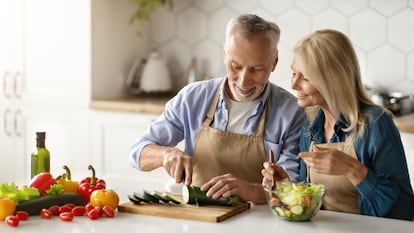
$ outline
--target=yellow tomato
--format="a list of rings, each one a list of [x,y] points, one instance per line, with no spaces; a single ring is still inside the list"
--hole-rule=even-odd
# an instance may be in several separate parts
[[[12,199],[5,197],[0,197],[0,220],[4,220],[7,216],[14,214],[16,208],[16,204],[15,203]]]
[[[101,190],[96,190],[91,193],[90,200],[90,204],[94,206],[101,206],[101,207],[105,206],[109,206],[113,208],[114,210],[118,207],[119,203],[119,197],[117,193],[113,190],[99,189]]]

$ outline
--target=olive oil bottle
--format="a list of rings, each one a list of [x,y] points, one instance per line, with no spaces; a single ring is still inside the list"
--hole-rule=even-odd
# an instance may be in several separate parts
[[[45,141],[46,133],[44,132],[36,132],[36,149],[31,155],[31,178],[42,172],[50,172],[50,152],[46,149],[45,145]]]

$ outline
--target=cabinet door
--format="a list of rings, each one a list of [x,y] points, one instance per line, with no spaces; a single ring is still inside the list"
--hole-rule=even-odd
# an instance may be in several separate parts
[[[91,3],[87,0],[26,0],[24,6],[24,22],[25,28],[24,32],[25,64],[25,72],[26,76],[25,89],[23,97],[24,101],[29,103],[77,105],[87,106],[89,100],[90,94],[91,40]]]
[[[135,139],[147,129],[150,123],[156,119],[159,115],[149,114],[126,113],[99,111],[92,111],[92,144],[92,151],[94,163],[99,168],[100,172],[112,178],[117,177],[125,177],[129,179],[133,178],[158,181],[161,181],[168,177],[166,173],[163,169],[158,169],[152,172],[140,172],[130,166],[128,155],[129,150]]]
[[[2,31],[0,39],[0,80],[1,84],[0,93],[0,160],[4,162],[0,162],[0,181],[15,182],[17,183],[23,169],[21,166],[23,161],[22,154],[22,126],[21,122],[22,116],[22,111],[20,107],[20,99],[23,85],[22,58],[22,37],[23,33],[22,14],[22,0],[17,0],[13,1],[7,0],[0,0],[0,27]]]

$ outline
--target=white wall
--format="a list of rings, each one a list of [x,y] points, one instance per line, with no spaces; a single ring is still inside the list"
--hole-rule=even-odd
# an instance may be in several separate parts
[[[364,83],[376,88],[384,88],[394,91],[414,93],[414,0],[266,0],[251,0],[247,1],[233,0],[173,0],[174,5],[172,10],[162,7],[151,14],[149,31],[150,41],[150,46],[156,46],[167,59],[178,89],[186,80],[185,74],[192,56],[198,59],[200,77],[211,76],[221,76],[225,74],[222,59],[221,47],[224,36],[225,25],[230,17],[243,13],[255,13],[263,17],[278,23],[282,30],[280,46],[280,57],[277,69],[270,79],[290,90],[290,65],[292,58],[292,49],[295,43],[302,37],[316,29],[331,28],[339,30],[348,35],[355,45],[360,62]],[[147,53],[140,53],[136,56],[147,56]]]

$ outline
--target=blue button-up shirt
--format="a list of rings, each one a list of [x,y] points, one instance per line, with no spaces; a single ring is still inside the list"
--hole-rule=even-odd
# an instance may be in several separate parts
[[[366,123],[363,136],[358,138],[354,143],[354,147],[359,161],[368,168],[368,175],[356,187],[359,193],[359,204],[361,214],[375,216],[382,216],[412,220],[414,215],[414,198],[409,176],[405,155],[399,132],[390,115],[385,113],[377,107],[364,105],[362,109],[366,117]],[[325,116],[322,110],[320,110],[311,126],[308,120],[304,126],[300,142],[300,151],[308,151],[312,140],[317,144],[325,143],[324,132],[324,124]],[[329,143],[338,142],[343,142],[349,133],[343,131],[342,129],[347,127],[342,114],[337,121],[334,128],[334,133]],[[306,167],[303,161],[301,161],[301,180],[306,180]]]
[[[130,162],[133,167],[140,169],[138,161],[142,150],[147,144],[156,144],[166,146],[175,146],[184,139],[185,145],[185,152],[192,157],[194,146],[199,130],[206,116],[216,92],[224,78],[214,79],[192,83],[186,86],[173,98],[166,105],[165,110],[156,121],[152,123],[148,130],[135,141],[129,153]],[[304,111],[297,105],[296,98],[287,91],[274,84],[270,83],[266,86],[271,89],[271,94],[268,99],[264,138],[265,151],[273,150],[278,164],[284,167],[292,180],[297,180],[299,177],[299,158],[297,155],[299,151],[299,139],[302,125],[305,119]],[[224,89],[220,94],[213,121],[211,127],[225,131],[228,123],[228,113],[224,98]],[[243,132],[246,135],[255,135],[266,100],[266,95],[262,94],[260,101],[256,108],[248,118],[244,125]],[[267,154],[263,156],[267,158]]]

